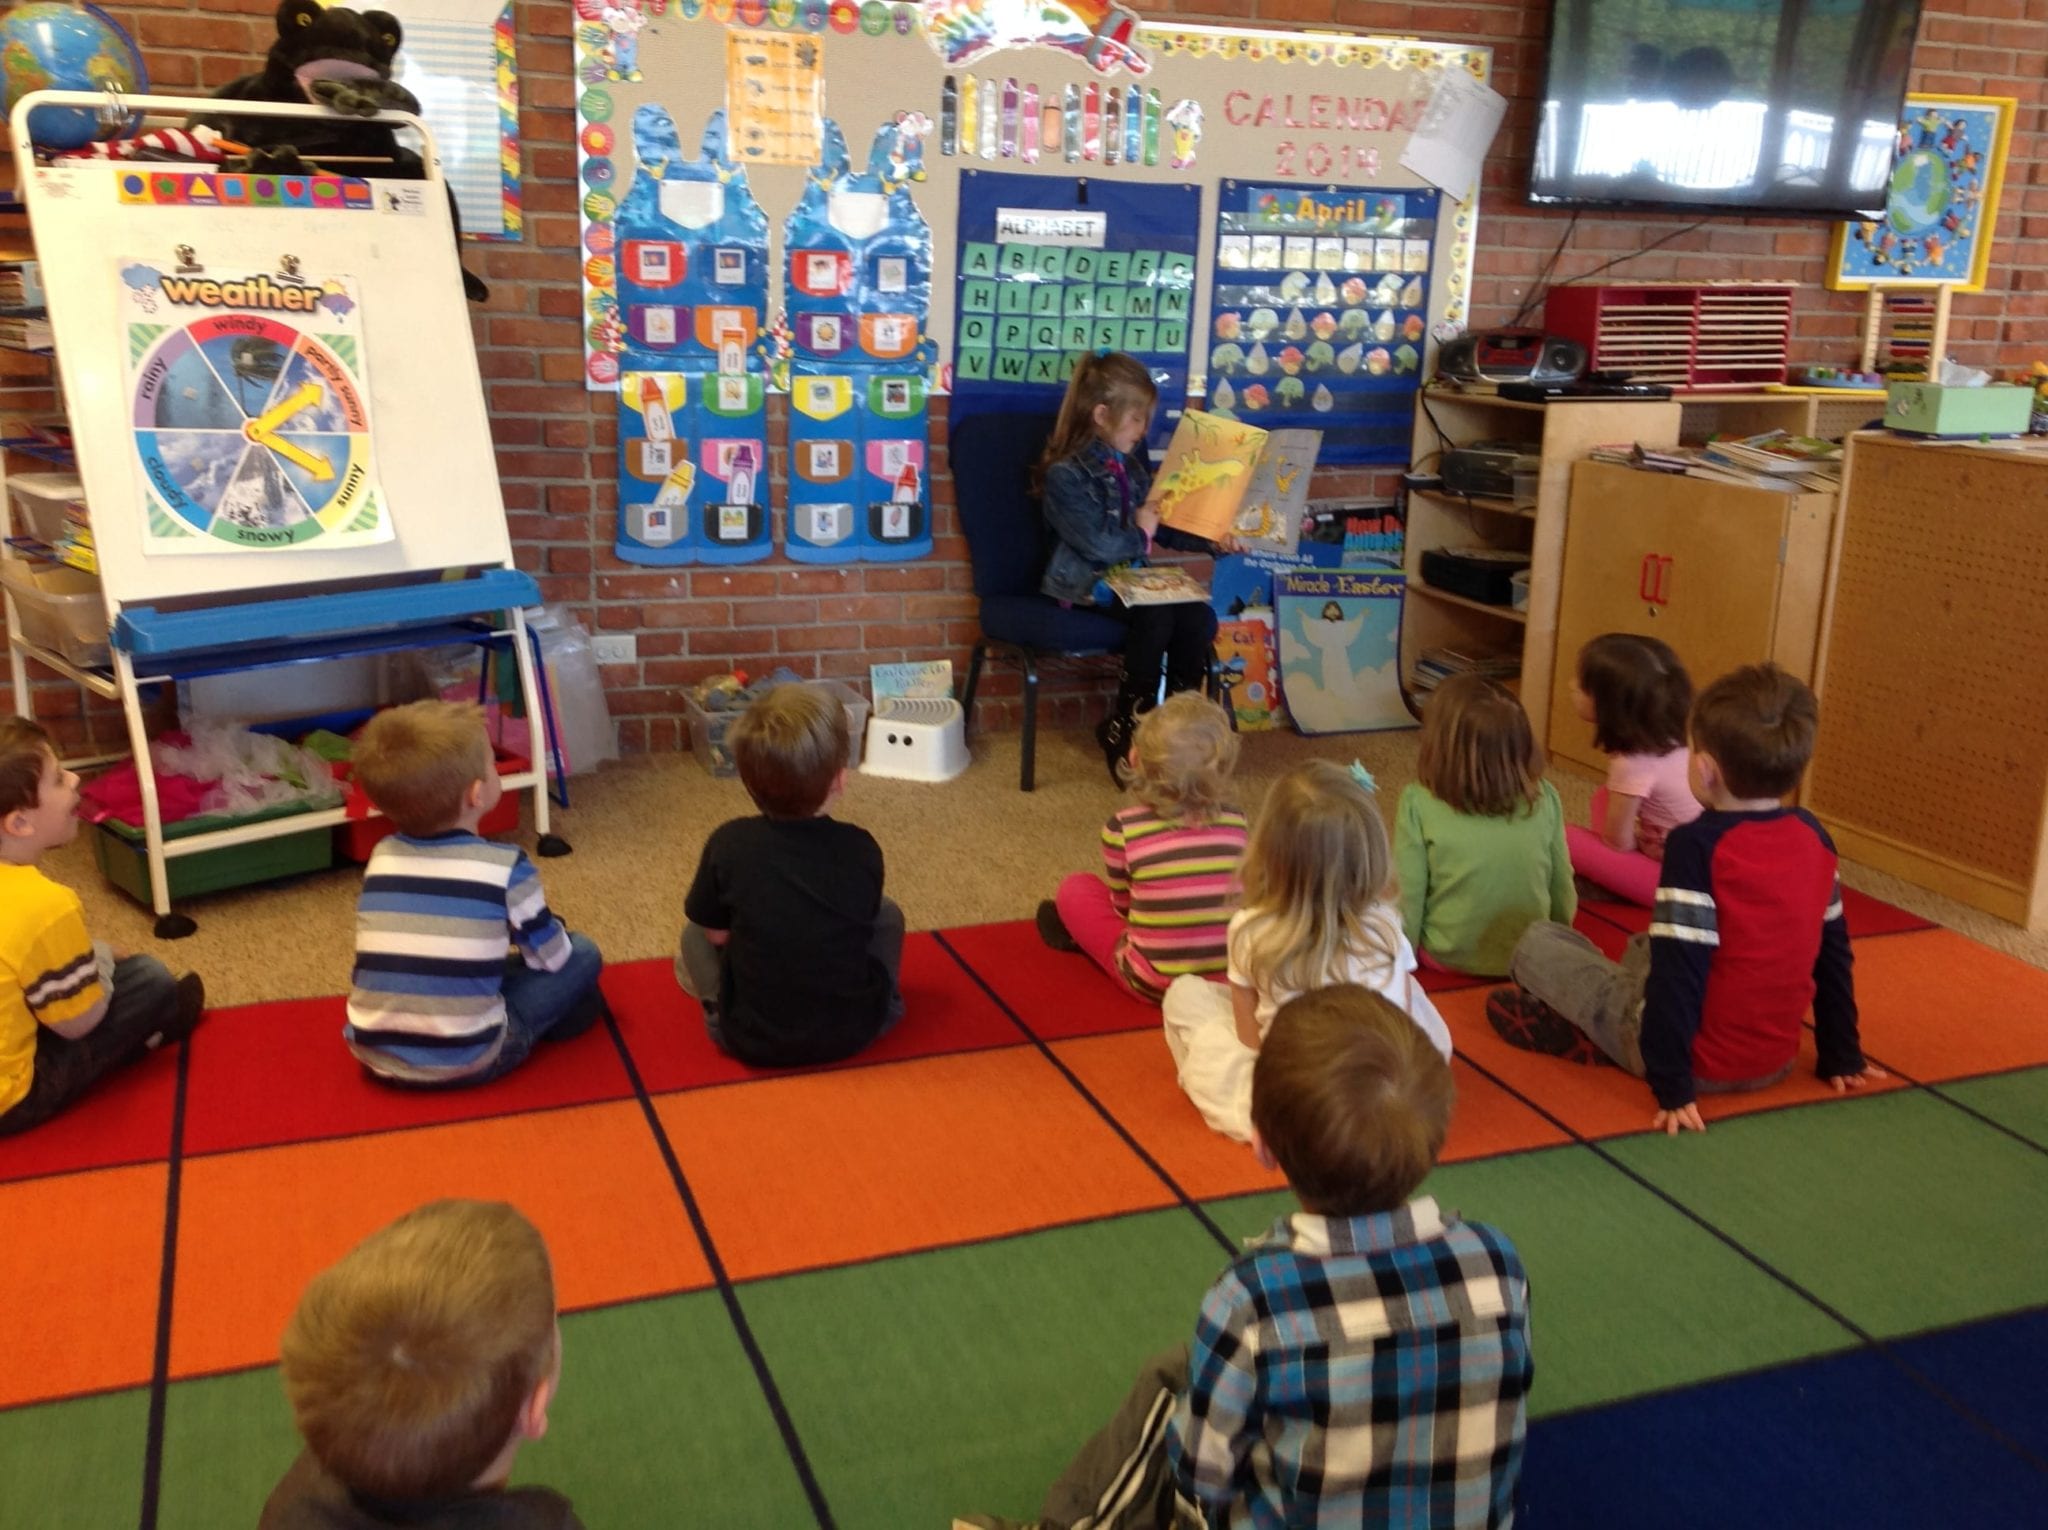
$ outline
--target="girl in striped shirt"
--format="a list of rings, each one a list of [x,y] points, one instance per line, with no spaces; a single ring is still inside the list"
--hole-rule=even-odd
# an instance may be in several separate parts
[[[1101,831],[1106,881],[1082,872],[1063,879],[1055,899],[1040,903],[1037,923],[1042,937],[1054,949],[1085,952],[1136,997],[1157,1004],[1174,979],[1222,972],[1226,964],[1226,927],[1237,904],[1237,870],[1247,842],[1248,819],[1230,800],[1239,741],[1222,709],[1196,692],[1182,692],[1142,716],[1121,774],[1140,801],[1114,814]]]
[[[1403,1009],[1446,1061],[1453,1050],[1448,1028],[1415,977],[1416,957],[1392,900],[1394,859],[1374,795],[1350,772],[1328,760],[1298,766],[1274,784],[1262,807],[1243,865],[1244,907],[1229,922],[1227,986],[1187,978],[1173,981],[1163,1001],[1164,1028],[1182,1087],[1213,1129],[1249,1143],[1252,1074],[1260,1045],[1279,1007],[1304,992],[1342,984],[1363,985]]]

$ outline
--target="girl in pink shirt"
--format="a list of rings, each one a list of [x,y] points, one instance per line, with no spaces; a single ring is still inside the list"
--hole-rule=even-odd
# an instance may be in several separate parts
[[[1567,844],[1575,873],[1634,903],[1651,906],[1657,887],[1665,838],[1671,828],[1695,819],[1702,810],[1688,783],[1687,721],[1692,701],[1692,682],[1672,648],[1655,638],[1612,632],[1589,641],[1578,656],[1573,696],[1576,714],[1595,728],[1595,745],[1609,756],[1607,783],[1592,796],[1590,828],[1567,827]]]

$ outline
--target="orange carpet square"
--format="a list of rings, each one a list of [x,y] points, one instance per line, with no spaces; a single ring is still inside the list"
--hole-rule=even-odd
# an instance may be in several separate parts
[[[1171,1056],[1161,1033],[1150,1032],[1078,1039],[1057,1044],[1053,1049],[1178,1185],[1198,1199],[1285,1187],[1284,1177],[1261,1166],[1247,1146],[1212,1130],[1179,1086]],[[1498,1087],[1454,1059],[1458,1101],[1442,1160],[1477,1157],[1566,1142],[1568,1137]]]
[[[187,1376],[274,1361],[279,1334],[306,1280],[370,1232],[424,1202],[449,1196],[509,1201],[531,1218],[550,1244],[560,1306],[576,1309],[708,1285],[708,1267],[638,1102],[617,1102],[371,1136],[212,1156],[187,1162],[184,1170],[172,1346],[172,1373]]]
[[[1646,1131],[1657,1108],[1646,1084],[1615,1067],[1585,1065],[1513,1048],[1499,1038],[1484,1016],[1486,989],[1441,996],[1437,1004],[1451,1030],[1458,1054],[1582,1136],[1594,1138]],[[1799,1057],[1787,1079],[1762,1091],[1699,1095],[1702,1114],[1709,1121],[1788,1105],[1818,1103],[1840,1098],[1814,1075],[1815,1058],[1810,1031],[1803,1038]],[[1862,1093],[1905,1087],[1903,1079],[1893,1078]]]
[[[656,1104],[724,1262],[734,1279],[747,1279],[1008,1234],[1166,1204],[1171,1193],[1035,1049],[1022,1048],[824,1073],[666,1096]]]
[[[20,1135],[0,1139],[0,1181],[163,1159],[169,1154],[171,1121],[176,1087],[177,1048],[162,1048],[100,1082],[92,1091],[53,1120]]]
[[[2048,1062],[2048,973],[1952,932],[1933,928],[1855,944],[1855,979],[1863,1047],[1870,1059],[1896,1067],[1915,1079],[1938,1081]]]
[[[0,1407],[148,1382],[153,1360],[168,1174],[167,1165],[148,1164],[0,1185],[0,1309],[9,1315],[9,1333],[0,1347]]]
[[[1039,1038],[1052,1039],[1155,1028],[1159,1023],[1159,1010],[1114,982],[1084,954],[1052,951],[1044,945],[1031,921],[984,925],[942,932],[944,940]]]
[[[794,1070],[759,1070],[720,1052],[705,1033],[700,1005],[679,990],[670,958],[625,964],[606,973],[606,992],[643,1082],[652,1093],[787,1076]],[[1025,1040],[1014,1024],[929,933],[908,935],[899,980],[905,999],[905,1017],[873,1046],[835,1068],[1021,1044]]]

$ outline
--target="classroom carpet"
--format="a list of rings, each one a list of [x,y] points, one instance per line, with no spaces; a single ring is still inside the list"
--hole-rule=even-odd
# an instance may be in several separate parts
[[[218,1010],[183,1048],[152,1059],[41,1132],[0,1144],[0,1526],[207,1530],[250,1525],[297,1446],[275,1367],[278,1335],[306,1279],[366,1233],[430,1197],[512,1200],[542,1228],[555,1257],[566,1361],[549,1435],[521,1455],[516,1478],[560,1487],[591,1527],[943,1528],[961,1511],[1027,1517],[1072,1451],[1114,1409],[1142,1357],[1189,1334],[1200,1296],[1237,1244],[1290,1209],[1279,1179],[1204,1125],[1179,1092],[1153,1010],[1123,996],[1081,959],[1046,951],[1026,922],[912,934],[905,953],[906,1020],[868,1054],[836,1068],[768,1075],[719,1055],[662,960],[607,971],[614,1024],[550,1048],[509,1078],[476,1090],[417,1096],[377,1089],[345,1061],[339,997]],[[1858,1096],[1837,1099],[1806,1068],[1771,1090],[1703,1099],[1709,1131],[1675,1140],[1648,1133],[1648,1092],[1618,1071],[1513,1051],[1486,1023],[1482,982],[1430,975],[1457,1046],[1458,1108],[1430,1193],[1513,1237],[1531,1274],[1536,1376],[1518,1522],[1528,1527],[2038,1524],[2048,1470],[2048,974],[1853,892],[1848,898],[1866,1050],[1892,1077]],[[1612,952],[1644,921],[1638,910],[1593,903],[1579,927]]]

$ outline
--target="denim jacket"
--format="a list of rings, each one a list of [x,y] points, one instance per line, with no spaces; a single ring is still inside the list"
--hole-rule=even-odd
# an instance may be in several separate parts
[[[1119,564],[1141,562],[1148,548],[1144,532],[1136,525],[1135,512],[1143,503],[1154,475],[1142,451],[1122,457],[1129,486],[1129,511],[1111,464],[1111,449],[1098,440],[1046,470],[1042,500],[1045,519],[1054,539],[1041,585],[1043,595],[1081,605],[1093,602],[1095,584],[1104,571]],[[1157,545],[1190,551],[1214,552],[1211,542],[1162,526],[1154,538]]]

